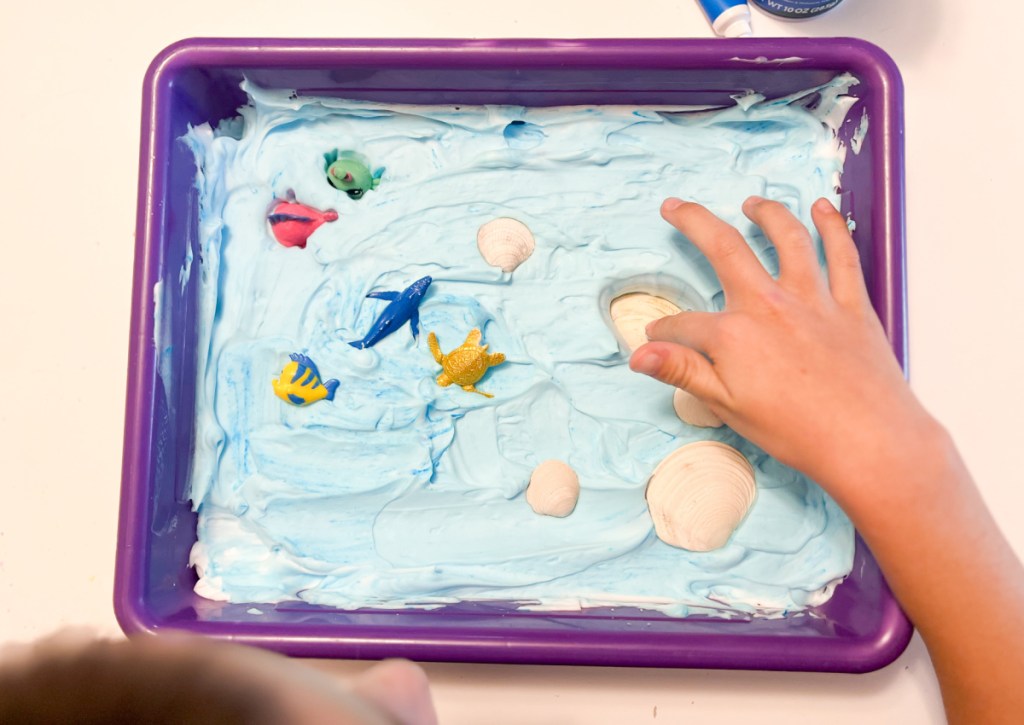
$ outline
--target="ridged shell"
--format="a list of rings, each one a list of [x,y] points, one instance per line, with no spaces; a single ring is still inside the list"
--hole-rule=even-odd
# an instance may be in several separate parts
[[[533,510],[539,514],[560,517],[568,516],[575,508],[580,490],[578,477],[574,470],[562,461],[554,460],[547,460],[538,465],[533,471],[526,492],[526,500]]]
[[[523,223],[511,218],[501,217],[486,223],[478,229],[477,242],[480,253],[487,263],[509,273],[513,271],[532,255],[536,245],[534,237],[529,228]]]
[[[723,421],[705,404],[701,400],[684,390],[676,387],[673,397],[673,406],[677,415],[683,422],[700,427],[718,428],[724,425]]]
[[[657,536],[667,544],[692,551],[709,551],[722,547],[745,517],[754,499],[756,492],[754,473],[749,461],[737,450],[723,443],[712,441],[702,441],[683,446],[667,456],[657,467],[648,482],[646,498]]]
[[[630,350],[634,351],[648,341],[645,330],[648,323],[663,317],[677,314],[682,311],[676,304],[664,298],[641,292],[635,292],[622,295],[612,300],[609,310],[613,323]]]

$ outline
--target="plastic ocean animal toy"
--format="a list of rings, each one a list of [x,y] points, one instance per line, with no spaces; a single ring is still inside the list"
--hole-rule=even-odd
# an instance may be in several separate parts
[[[298,203],[293,200],[275,202],[268,217],[272,234],[279,243],[286,247],[294,247],[305,248],[309,236],[324,223],[338,220],[338,214],[333,210],[322,211],[306,205]]]
[[[318,369],[310,358],[297,352],[289,356],[291,361],[283,368],[280,378],[272,381],[275,394],[283,400],[297,406],[305,406],[324,399],[333,400],[340,381],[333,379],[322,382]]]
[[[382,169],[373,174],[365,160],[352,152],[342,151],[333,151],[325,155],[327,179],[334,187],[343,191],[351,198],[358,200],[368,191],[375,189],[379,186]]]
[[[419,326],[418,309],[428,288],[433,281],[430,276],[425,276],[414,282],[402,292],[393,291],[371,292],[366,297],[386,300],[390,302],[380,315],[364,338],[348,343],[354,347],[361,349],[373,346],[399,328],[408,320],[413,337],[418,340]]]
[[[479,390],[474,386],[485,374],[489,368],[501,364],[507,358],[501,353],[487,353],[487,345],[480,346],[482,335],[479,329],[474,328],[467,336],[464,343],[447,354],[442,353],[436,336],[432,331],[428,336],[428,343],[435,361],[442,366],[443,371],[435,380],[442,388],[456,383],[466,391],[480,394],[490,398],[495,396]]]

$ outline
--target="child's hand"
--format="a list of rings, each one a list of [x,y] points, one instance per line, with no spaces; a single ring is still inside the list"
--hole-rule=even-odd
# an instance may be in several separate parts
[[[801,470],[826,486],[864,477],[866,470],[847,470],[882,453],[917,430],[932,429],[931,420],[912,395],[870,303],[855,246],[843,217],[824,198],[815,203],[811,215],[823,239],[830,277],[826,281],[809,232],[783,205],[753,196],[744,203],[743,212],[762,229],[777,249],[780,265],[778,281],[769,276],[739,232],[698,204],[668,199],[660,213],[706,255],[722,282],[726,301],[724,313],[686,312],[651,323],[646,330],[651,342],[636,350],[629,364],[635,370],[684,389],[705,401],[729,426],[782,461]]]
[[[830,275],[824,278],[808,231],[780,204],[753,197],[744,204],[745,215],[761,227],[777,249],[781,269],[778,281],[771,278],[738,232],[699,205],[671,199],[662,204],[662,215],[707,255],[723,286],[727,302],[722,313],[686,312],[651,323],[646,331],[651,341],[633,353],[631,368],[685,389],[704,400],[730,426],[780,460],[800,470],[825,487],[850,516],[872,550],[889,583],[926,641],[940,682],[950,723],[1024,722],[1024,568],[998,530],[945,430],[920,406],[905,381],[865,291],[858,254],[842,216],[825,200],[816,201],[811,214],[823,240]]]

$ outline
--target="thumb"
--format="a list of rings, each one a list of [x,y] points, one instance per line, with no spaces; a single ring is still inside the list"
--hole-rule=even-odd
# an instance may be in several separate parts
[[[353,691],[376,705],[402,725],[437,725],[437,718],[433,705],[426,674],[418,665],[406,660],[387,660],[374,666],[357,678],[351,685]]]
[[[702,354],[690,348],[677,344],[662,342],[650,342],[637,349],[630,358],[630,367],[633,371],[645,374],[667,384],[681,388],[705,401],[716,402],[722,400],[723,386],[711,364]]]

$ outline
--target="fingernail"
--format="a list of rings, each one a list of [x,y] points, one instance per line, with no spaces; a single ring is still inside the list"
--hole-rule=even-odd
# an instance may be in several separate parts
[[[817,210],[821,212],[836,211],[836,209],[832,203],[828,199],[824,198],[819,198],[813,205]]]
[[[747,203],[759,203],[765,201],[763,197],[756,195],[752,195],[747,198]]]
[[[672,197],[665,199],[661,207],[663,212],[671,212],[683,205],[685,202],[679,198]]]
[[[660,369],[662,360],[660,354],[654,351],[645,351],[642,353],[633,355],[629,363],[632,370],[639,373],[647,375],[652,375]]]

